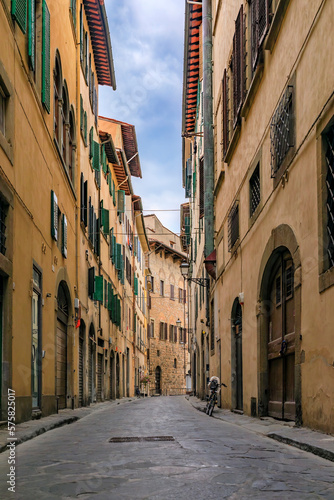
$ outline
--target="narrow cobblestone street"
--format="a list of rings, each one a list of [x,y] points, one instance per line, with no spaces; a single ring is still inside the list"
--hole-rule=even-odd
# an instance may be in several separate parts
[[[203,500],[208,498],[253,499],[334,499],[334,464],[311,454],[274,441],[233,424],[209,417],[193,408],[184,397],[157,397],[124,402],[119,405],[104,406],[74,423],[46,433],[18,446],[16,450],[16,494],[8,492],[5,482],[9,467],[7,462],[8,452],[2,453],[0,457],[1,486],[0,491],[1,498],[17,498],[26,500],[70,498],[91,499],[190,499]],[[131,437],[143,438],[156,436],[173,437],[172,441],[109,442],[110,438]]]

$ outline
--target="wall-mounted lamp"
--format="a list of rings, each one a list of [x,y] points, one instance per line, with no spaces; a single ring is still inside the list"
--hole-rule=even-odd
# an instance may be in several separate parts
[[[210,282],[210,278],[198,278],[188,277],[189,271],[190,266],[188,262],[184,260],[180,265],[181,276],[188,281],[191,281],[199,285],[204,287],[208,287]]]

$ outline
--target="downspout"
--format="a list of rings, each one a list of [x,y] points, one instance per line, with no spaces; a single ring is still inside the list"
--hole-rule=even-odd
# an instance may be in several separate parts
[[[205,232],[205,241],[204,254],[205,258],[209,256],[214,249],[214,223],[213,204],[214,198],[213,194],[214,188],[214,149],[213,126],[213,103],[212,80],[212,0],[203,0],[203,15],[202,19],[203,29],[203,98],[204,136],[204,210]]]

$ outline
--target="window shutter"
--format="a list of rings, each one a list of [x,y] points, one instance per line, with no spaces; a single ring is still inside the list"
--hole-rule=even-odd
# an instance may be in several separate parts
[[[269,28],[269,0],[257,0],[258,6],[258,43],[259,47],[261,46],[263,42]]]
[[[57,197],[53,190],[52,192],[51,190],[51,235],[54,240],[57,241],[58,237],[58,210]]]
[[[134,278],[134,291],[135,295],[139,296],[138,295],[138,279],[135,275]]]
[[[125,209],[125,191],[123,190],[118,190],[117,193],[117,213],[118,215],[124,213]]]
[[[258,57],[259,39],[258,37],[259,33],[258,18],[259,0],[252,0],[250,8],[251,10],[251,51],[252,69],[255,69]]]
[[[95,290],[94,294],[93,299],[102,303],[103,303],[103,276],[95,276]]]
[[[95,267],[92,267],[88,269],[88,296],[93,300],[94,295],[95,291]]]
[[[95,252],[97,256],[100,256],[100,222],[99,218],[96,218],[95,229],[95,235],[94,246]]]
[[[234,109],[234,119],[233,123],[234,129],[238,121],[240,111],[243,103],[244,93],[244,41],[243,18],[243,6],[241,5],[237,19],[235,23],[235,32],[233,40],[233,79],[234,97],[233,101]]]
[[[112,308],[113,292],[111,283],[108,283],[108,298],[107,307],[110,312],[112,311]]]
[[[94,141],[93,142],[93,152],[94,150],[93,157],[93,169],[97,171],[100,171],[100,145],[98,142]]]
[[[83,222],[84,220],[84,177],[82,172],[81,171],[80,182],[80,221]]]
[[[93,242],[93,210],[94,210],[91,204],[91,197],[89,197],[89,209],[88,232],[88,237],[91,242],[92,244]]]
[[[86,228],[87,226],[87,217],[88,207],[87,203],[88,199],[88,181],[85,181],[84,183],[83,196],[83,221]]]
[[[109,234],[109,210],[105,209],[102,206],[101,209],[101,225],[103,229],[103,233],[106,235]]]
[[[93,158],[94,154],[94,149],[93,132],[93,127],[91,127],[89,135],[89,157],[90,159]]]
[[[29,0],[28,9],[28,55],[29,65],[30,69],[34,70],[35,68],[35,0]]]
[[[43,20],[42,25],[42,101],[48,113],[50,113],[50,14],[45,0],[43,0],[42,17]]]
[[[136,256],[138,252],[137,250],[138,244],[138,238],[136,235],[134,238],[134,256]]]
[[[167,338],[167,331],[168,327],[167,323],[164,323],[164,340],[167,340],[168,336]]]
[[[65,215],[66,214],[63,214],[62,221],[62,254],[66,259],[67,257],[67,219]]]
[[[112,261],[113,263],[113,236],[114,228],[112,228],[110,229],[109,244],[109,257]]]
[[[199,216],[200,218],[204,217],[204,162],[203,157],[200,161],[199,168]]]
[[[222,83],[222,102],[223,124],[223,156],[225,157],[228,147],[228,141],[229,143],[228,136],[228,102],[227,81],[227,72],[225,68]]]
[[[76,27],[76,0],[71,0],[71,6],[72,16],[75,29]]]
[[[26,33],[27,13],[27,0],[12,0],[11,11],[12,16],[15,20],[21,29],[23,33]]]
[[[85,110],[84,115],[84,138],[85,146],[87,146],[87,114]]]
[[[108,167],[107,166],[107,159],[105,150],[105,146],[103,144],[102,149],[102,166],[104,174],[108,173],[107,172]]]
[[[87,82],[89,74],[89,72],[88,74],[89,54],[89,37],[87,32],[86,41],[86,57],[85,76]]]
[[[116,246],[116,268],[119,272],[121,269],[121,257],[122,245],[117,243]]]
[[[83,98],[81,94],[80,95],[80,128],[81,132],[83,132],[84,126],[84,115],[83,102]]]
[[[80,61],[82,64],[84,55],[83,44],[84,33],[83,30],[83,5],[81,5],[80,12]]]

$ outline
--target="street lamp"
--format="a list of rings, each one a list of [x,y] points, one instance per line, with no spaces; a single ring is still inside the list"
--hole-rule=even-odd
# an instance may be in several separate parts
[[[181,274],[185,280],[194,282],[195,283],[201,286],[205,287],[209,287],[210,279],[208,278],[201,278],[189,277],[189,270],[190,266],[188,262],[184,260],[181,262],[180,267]]]

